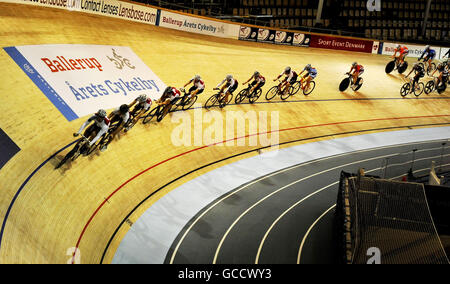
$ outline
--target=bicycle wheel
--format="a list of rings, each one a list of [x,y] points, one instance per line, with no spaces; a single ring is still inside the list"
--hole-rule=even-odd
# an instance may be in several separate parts
[[[285,100],[289,98],[292,94],[293,96],[294,89],[292,85],[291,87],[290,85],[289,90],[285,91],[284,89],[280,94],[280,96],[281,100]]]
[[[257,89],[257,90],[253,92],[251,97],[249,99],[250,104],[252,104],[258,100],[262,93],[262,90],[261,89]]]
[[[350,83],[350,79],[348,78],[346,78],[342,80],[339,86],[339,91],[341,92],[345,91],[348,87]]]
[[[442,84],[438,84],[440,85],[436,87],[436,89],[438,93],[439,94],[443,94],[441,93],[445,92],[446,88],[447,88],[447,84],[445,83],[440,83]]]
[[[316,84],[315,83],[314,81],[310,81],[310,83],[308,89],[304,88],[306,89],[303,89],[303,93],[305,96],[311,94],[314,89]]]
[[[170,111],[175,111],[180,107],[182,108],[187,98],[187,95],[185,95],[182,97],[174,103],[173,103]]]
[[[223,108],[232,101],[233,97],[233,94],[230,94],[228,97],[228,101],[225,101],[225,97],[220,100],[219,101],[219,107],[222,108]]]
[[[405,83],[401,88],[400,93],[402,97],[404,97],[408,94],[409,94],[411,88],[411,84],[409,83]]]
[[[395,60],[394,60],[392,61],[391,61],[387,64],[385,68],[385,72],[388,74],[394,70],[395,66]]]
[[[415,96],[417,97],[421,95],[424,90],[424,84],[421,82],[416,83],[416,86],[415,86],[413,91]]]
[[[171,105],[169,110],[167,111],[165,111],[165,108],[162,108],[160,112],[157,115],[157,122],[161,122],[164,117],[168,114],[173,106],[174,105]]]
[[[160,106],[158,106],[154,108],[144,117],[143,122],[143,124],[147,124],[148,123],[155,118],[160,111]]]
[[[206,108],[204,109],[208,109],[212,107],[217,103],[219,94],[215,94],[209,98],[206,102],[204,107]]]
[[[398,73],[402,74],[403,73],[405,72],[408,66],[408,62],[404,61],[403,64],[398,67]]]
[[[268,99],[269,101],[273,99],[278,93],[278,86],[273,86],[273,87],[269,89],[269,90],[266,94],[265,96],[267,101]]]
[[[124,125],[123,130],[125,132],[127,132],[131,130],[136,124],[138,120],[133,117],[131,117],[128,122]]]
[[[248,89],[244,89],[242,90],[236,95],[235,99],[235,103],[238,104],[239,104],[247,97]]]
[[[434,80],[430,80],[432,81],[428,81],[425,86],[424,90],[425,94],[429,94],[430,93],[434,90],[434,86],[435,86]]]
[[[297,94],[300,89],[301,85],[300,81],[296,81],[292,86],[292,91],[291,95],[293,95]]]
[[[192,107],[193,104],[197,101],[198,97],[197,95],[196,95],[191,98],[190,98],[184,103],[182,108],[183,110],[187,110]]]
[[[100,139],[89,148],[88,149],[86,153],[85,152],[85,156],[88,156],[98,149],[99,145],[105,142],[103,141],[106,140],[106,136],[109,136],[106,134],[104,134]]]
[[[357,79],[356,86],[356,87],[352,90],[356,92],[357,91],[362,87],[363,83],[363,77],[362,79],[361,77]]]
[[[71,160],[74,161],[83,153],[88,150],[87,147],[88,147],[86,142],[85,144],[78,146],[79,147],[73,150],[75,150],[72,156]]]

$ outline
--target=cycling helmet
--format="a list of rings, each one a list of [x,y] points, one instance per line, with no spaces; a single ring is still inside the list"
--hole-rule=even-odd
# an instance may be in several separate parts
[[[256,77],[260,75],[259,71],[255,71],[253,75]]]
[[[147,97],[144,93],[142,96],[141,94],[138,98],[138,101],[141,103],[145,102],[147,99]]]
[[[95,115],[100,118],[102,118],[102,119],[106,117],[107,114],[105,110],[101,109],[99,109],[97,113]]]
[[[426,45],[425,47],[425,51],[426,50],[430,49],[430,45]]]
[[[122,104],[124,105],[121,105],[119,109],[120,113],[125,114],[129,111],[129,108],[127,104]]]
[[[195,75],[194,78],[195,81],[199,81],[201,79],[200,75]]]
[[[290,73],[291,71],[291,66],[290,68],[289,66],[285,68],[284,72],[286,73]]]
[[[357,62],[353,62],[352,65],[353,67],[357,66]]]
[[[311,64],[308,64],[305,66],[305,70],[309,71],[311,68]]]
[[[396,49],[400,49],[401,47],[401,45],[399,43],[396,47]]]
[[[174,91],[173,90],[171,86],[170,86],[166,87],[166,88],[164,92],[164,94],[170,94]]]
[[[227,81],[229,81],[233,78],[232,75],[227,75],[226,78]]]

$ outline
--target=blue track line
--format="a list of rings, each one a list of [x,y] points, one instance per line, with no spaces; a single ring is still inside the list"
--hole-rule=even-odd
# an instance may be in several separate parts
[[[77,139],[59,150],[52,155],[46,160],[37,167],[26,179],[20,187],[14,196],[8,208],[3,221],[2,226],[0,233],[0,250],[1,248],[2,241],[4,229],[6,225],[7,220],[11,210],[18,196],[33,176],[47,163],[59,153],[72,145],[78,141],[80,139]]]

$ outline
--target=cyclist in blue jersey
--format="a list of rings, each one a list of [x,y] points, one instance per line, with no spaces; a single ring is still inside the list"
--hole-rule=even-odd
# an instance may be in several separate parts
[[[317,72],[316,68],[312,67],[311,64],[307,64],[303,70],[299,73],[299,78],[301,74],[306,71],[306,74],[303,76],[302,81],[302,90],[308,90],[311,80],[312,80],[317,76]],[[303,84],[303,80],[305,79],[306,81],[306,85]]]
[[[436,52],[433,48],[432,50],[429,45],[427,45],[424,50],[422,54],[418,60],[419,62],[423,57],[424,59],[424,61],[428,63],[428,68],[426,69],[430,69],[432,60],[434,59],[436,55]]]

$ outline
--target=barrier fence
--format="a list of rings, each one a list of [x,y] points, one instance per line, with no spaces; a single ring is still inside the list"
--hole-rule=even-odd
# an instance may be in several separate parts
[[[335,216],[336,235],[339,247],[340,262],[350,264],[380,263],[387,264],[448,264],[449,261],[432,218],[423,184],[393,181],[384,179],[374,176],[366,176],[362,171],[359,175],[341,172],[340,184]]]

